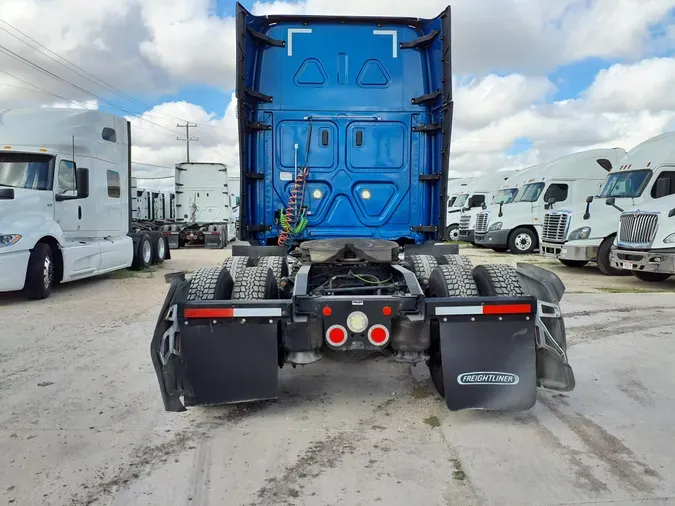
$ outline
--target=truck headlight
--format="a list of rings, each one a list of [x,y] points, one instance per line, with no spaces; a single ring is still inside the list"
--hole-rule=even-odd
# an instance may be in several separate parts
[[[573,240],[580,240],[587,239],[590,235],[591,231],[591,227],[582,227],[571,232],[569,236],[568,240],[572,241]]]
[[[665,243],[675,243],[675,233],[674,233],[665,237],[664,242]]]
[[[489,226],[488,231],[497,231],[502,229],[503,222],[495,222]]]
[[[17,243],[22,237],[21,235],[17,234],[2,234],[4,235],[0,235],[0,248],[3,247],[10,246]]]

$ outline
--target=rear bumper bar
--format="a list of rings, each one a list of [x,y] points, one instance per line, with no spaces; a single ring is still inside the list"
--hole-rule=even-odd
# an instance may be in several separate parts
[[[244,301],[201,301],[165,304],[154,334],[151,351],[166,411],[182,411],[187,406],[235,403],[278,398],[278,369],[286,363],[297,364],[310,363],[320,359],[322,349],[393,351],[395,361],[424,361],[434,346],[440,346],[443,363],[446,404],[450,410],[473,408],[492,409],[529,409],[535,402],[537,382],[538,353],[543,349],[554,349],[544,343],[546,332],[537,330],[541,320],[541,303],[532,297],[423,298],[420,294],[399,297],[373,296],[358,300],[353,297],[313,297],[297,296],[288,300]],[[370,339],[370,330],[354,332],[347,323],[347,317],[356,312],[366,317],[368,327],[386,329],[386,343],[379,344]],[[329,329],[340,325],[348,336],[344,344],[334,347],[328,338]],[[553,350],[567,364],[565,352]]]

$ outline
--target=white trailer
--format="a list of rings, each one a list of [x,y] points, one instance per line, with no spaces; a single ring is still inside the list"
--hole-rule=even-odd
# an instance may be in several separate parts
[[[471,184],[466,199],[462,200],[457,198],[456,205],[462,206],[459,222],[459,240],[467,242],[474,243],[474,231],[477,214],[496,196],[499,189],[508,179],[514,175],[517,171],[513,170],[502,170],[477,179]]]
[[[625,270],[631,273],[640,280],[651,282],[660,282],[668,279],[675,274],[675,169],[668,178],[661,179],[663,187],[661,193],[670,192],[668,196],[652,201],[643,208],[623,212],[619,219],[616,239],[610,253],[610,263],[613,268]]]
[[[625,154],[625,150],[618,148],[608,148],[583,151],[562,157],[542,165],[534,170],[532,177],[527,179],[513,202],[503,208],[501,213],[491,213],[481,223],[481,228],[476,243],[499,251],[509,251],[513,254],[524,254],[531,253],[540,246],[545,213],[549,209],[553,207],[573,205],[578,202],[583,202],[587,195],[598,191],[608,173]]]
[[[631,274],[626,270],[611,266],[610,253],[617,236],[617,223],[623,211],[637,208],[644,209],[656,204],[658,200],[675,193],[675,131],[651,138],[631,149],[607,176],[600,192],[589,192],[585,203],[550,212],[545,218],[545,232],[543,237],[542,252],[545,256],[556,258],[562,263],[570,267],[579,267],[595,261],[601,273],[614,276]]]
[[[131,134],[129,121],[100,111],[51,108],[35,109],[8,109],[0,112],[0,292],[24,290],[31,299],[48,298],[54,283],[73,281],[130,267],[141,269],[170,258],[167,239],[161,232],[142,227],[133,221],[133,209],[131,167]]]
[[[446,224],[445,239],[449,241],[459,241],[459,220],[461,213],[462,205],[457,205],[457,201],[464,201],[468,196],[468,190],[470,186],[477,178],[456,178],[448,181],[447,190],[446,194],[448,199]]]
[[[236,238],[236,221],[233,210],[234,204],[226,165],[219,163],[191,162],[177,164],[175,170],[176,206],[176,224],[169,227],[169,243],[171,248],[176,249],[189,244],[202,244],[209,248],[224,248],[228,243]]]

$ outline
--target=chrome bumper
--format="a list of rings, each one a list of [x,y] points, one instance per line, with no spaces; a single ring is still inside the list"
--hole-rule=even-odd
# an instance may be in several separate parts
[[[568,243],[558,243],[542,242],[540,248],[541,254],[546,257],[564,260],[583,261],[592,261],[597,260],[598,246],[591,245],[575,246]]]
[[[610,262],[612,267],[625,270],[675,274],[675,250],[661,251],[656,250],[650,251],[636,251],[616,248],[612,247],[610,255]]]

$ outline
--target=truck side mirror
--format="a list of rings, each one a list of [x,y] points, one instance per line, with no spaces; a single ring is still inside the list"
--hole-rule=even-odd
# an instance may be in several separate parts
[[[660,198],[666,196],[670,194],[670,178],[661,178],[656,181],[655,188],[655,198]]]
[[[77,198],[82,199],[89,197],[89,169],[85,168],[76,168],[77,192]]]
[[[583,216],[583,220],[588,220],[590,217],[590,205],[594,199],[594,197],[589,195],[586,199],[586,208],[585,213]]]
[[[240,198],[238,195],[236,198],[236,204],[237,206],[240,205]]]
[[[556,198],[552,197],[551,198],[550,197],[545,205],[545,209],[549,209],[553,207],[554,202],[555,204],[555,199]]]
[[[0,200],[13,200],[15,197],[15,193],[14,188],[0,188]]]
[[[623,212],[624,210],[619,207],[615,205],[615,198],[613,197],[606,199],[606,205],[611,206],[618,210],[618,211]]]

